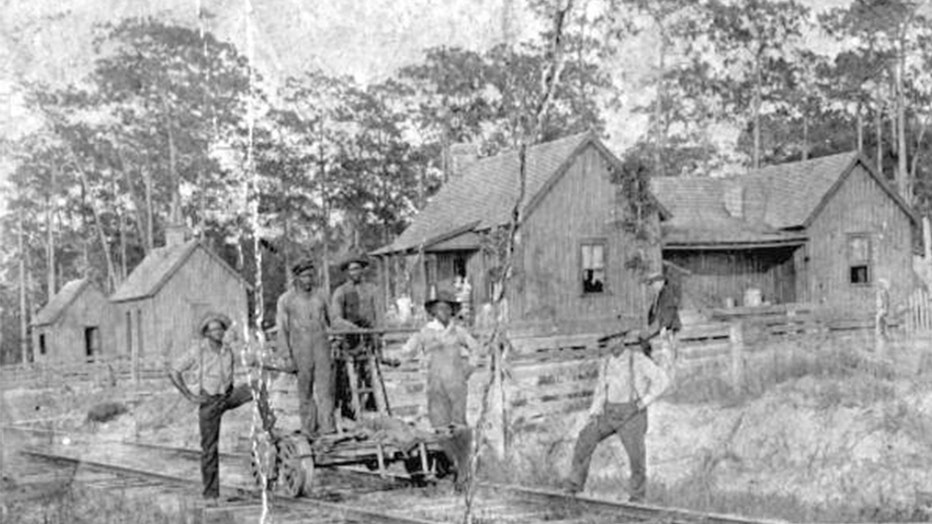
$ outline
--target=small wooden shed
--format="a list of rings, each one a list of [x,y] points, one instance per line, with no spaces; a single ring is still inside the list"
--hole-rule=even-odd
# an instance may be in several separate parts
[[[242,322],[247,318],[247,293],[250,285],[232,268],[217,255],[196,239],[155,249],[148,254],[111,297],[114,312],[116,345],[119,351],[132,356],[135,363],[143,359],[171,359],[190,346],[195,337],[198,322],[209,311],[224,313],[234,320]]]
[[[110,303],[97,286],[87,279],[78,279],[66,283],[37,314],[33,322],[32,333],[35,362],[81,362],[90,361],[103,355],[112,355],[115,351],[112,328]]]
[[[682,282],[683,302],[688,307],[722,307],[727,304],[752,305],[757,301],[774,303],[811,302],[846,311],[872,310],[876,284],[881,277],[891,284],[891,301],[902,302],[916,283],[912,270],[913,232],[919,221],[913,211],[865,157],[854,151],[797,162],[769,166],[738,177],[714,178],[659,178],[652,181],[655,193],[674,216],[664,225],[663,259],[691,271]]]
[[[638,324],[646,309],[642,276],[629,261],[639,249],[643,251],[644,262],[660,268],[660,245],[640,246],[623,225],[626,206],[613,174],[622,169],[621,163],[593,133],[582,133],[528,148],[526,158],[526,190],[521,209],[521,218],[514,271],[507,293],[508,317],[513,324],[535,325],[548,332],[570,333],[617,328],[622,323]],[[513,151],[482,159],[460,159],[453,163],[463,166],[415,218],[410,226],[391,244],[373,253],[380,261],[382,289],[389,298],[410,290],[413,303],[421,304],[430,287],[457,277],[471,282],[473,310],[480,311],[493,297],[497,259],[482,248],[488,233],[508,224],[518,195],[518,153]],[[652,215],[647,218],[654,228],[665,211],[657,201]],[[403,267],[412,280],[407,288],[397,272]]]

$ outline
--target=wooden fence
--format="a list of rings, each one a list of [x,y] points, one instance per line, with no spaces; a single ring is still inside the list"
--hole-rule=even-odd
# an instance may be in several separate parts
[[[906,329],[911,333],[932,331],[932,307],[930,293],[921,287],[908,296],[904,317]]]
[[[808,304],[759,308],[735,308],[715,313],[716,321],[685,326],[678,336],[679,357],[676,382],[681,383],[698,378],[718,377],[733,388],[740,389],[745,382],[747,372],[759,364],[781,358],[777,353],[786,353],[803,346],[806,339],[847,336],[869,337],[873,335],[873,320],[869,318],[831,318]],[[527,336],[513,338],[514,353],[509,356],[510,378],[506,384],[506,399],[510,418],[518,425],[582,409],[588,406],[596,376],[597,359],[607,350],[596,345],[597,334],[585,335],[533,337]],[[117,357],[84,364],[15,366],[0,368],[3,387],[29,387],[87,383],[111,384],[116,383],[156,384],[159,380],[166,388],[165,362],[161,360],[140,363],[134,371],[128,358]],[[386,391],[394,414],[403,418],[423,417],[426,412],[425,380],[418,361],[408,361],[396,368],[383,368]],[[284,412],[297,413],[293,376],[280,376],[275,385],[279,408]],[[487,367],[479,370],[470,380],[470,412],[475,416],[479,409],[481,386],[488,381]],[[387,353],[390,357],[411,333],[412,329],[399,329],[383,334]]]
[[[683,384],[696,379],[718,378],[734,390],[741,390],[747,383],[749,371],[777,362],[786,361],[796,352],[823,345],[827,338],[873,344],[873,319],[864,317],[832,318],[808,306],[800,305],[790,311],[766,310],[755,316],[749,311],[731,311],[732,315],[720,321],[685,326],[678,336],[677,384]],[[515,352],[509,359],[509,378],[504,387],[509,420],[514,428],[588,408],[597,374],[598,358],[608,350],[597,345],[597,335],[575,335],[577,336],[524,338],[512,340]],[[389,400],[395,414],[404,418],[422,418],[426,412],[425,378],[415,363],[384,371]],[[488,380],[488,372],[480,371],[470,378],[469,412],[471,421],[475,420],[479,411],[481,388]]]
[[[83,362],[56,362],[20,364],[0,367],[0,385],[3,389],[26,388],[41,388],[67,385],[74,387],[92,385],[111,386],[130,383],[140,384],[166,380],[166,361],[160,357],[134,362],[126,355],[107,356]]]

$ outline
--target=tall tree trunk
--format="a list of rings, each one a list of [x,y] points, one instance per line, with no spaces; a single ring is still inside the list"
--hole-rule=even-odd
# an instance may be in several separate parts
[[[666,96],[666,86],[665,79],[667,47],[668,43],[666,34],[661,27],[661,41],[659,53],[659,76],[657,90],[657,99],[655,105],[653,119],[654,117],[654,173],[651,175],[660,176],[665,176],[662,160],[662,153],[665,141],[664,108],[664,103]],[[663,22],[657,20],[658,25]]]
[[[806,161],[809,157],[810,150],[809,135],[809,119],[807,115],[804,115],[802,119],[803,119],[803,133],[802,156],[802,160]]]
[[[143,168],[144,184],[145,182],[146,228],[145,236],[146,253],[152,252],[154,246],[154,224],[153,201],[153,188],[151,170]]]
[[[151,222],[149,218],[151,215],[151,181],[148,175],[141,171],[144,183],[144,198],[140,199],[134,190],[129,165],[126,161],[122,151],[117,147],[117,152],[120,163],[120,169],[124,176],[124,181],[126,185],[128,194],[133,202],[134,211],[136,216],[135,227],[137,234],[142,241],[142,245],[145,255],[151,251],[152,247]],[[123,253],[123,260],[124,278],[126,275],[126,250],[124,244]]]
[[[856,123],[857,145],[857,150],[859,153],[863,153],[863,145],[864,140],[863,125],[862,105],[859,99],[856,106]]]
[[[905,56],[905,43],[901,40],[899,55],[896,68],[896,92],[897,98],[896,102],[897,146],[897,172],[896,176],[898,189],[908,204],[912,204],[912,189],[907,168],[906,122],[906,107],[904,82]]]
[[[284,217],[284,222],[283,229],[284,233],[282,245],[285,272],[286,278],[286,289],[290,289],[292,278],[292,274],[291,270],[292,264],[290,249],[291,234],[290,229],[290,210],[286,210]]]
[[[54,221],[53,198],[56,191],[56,181],[57,167],[51,171],[50,185],[46,205],[46,226],[47,232],[46,251],[47,273],[47,294],[46,301],[50,300],[54,295],[56,290],[55,267]]]
[[[762,103],[762,77],[760,51],[755,58],[754,68],[755,82],[753,118],[753,167],[755,170],[760,168],[761,130],[760,116]]]
[[[425,172],[426,170],[422,168],[418,170],[417,189],[417,209],[420,210],[424,208],[425,202]]]
[[[321,192],[324,211],[323,238],[322,263],[323,275],[322,274],[323,286],[327,293],[331,292],[329,262],[329,238],[330,204],[328,192],[328,184],[327,173],[325,166],[323,146],[321,144],[318,149],[319,154],[318,163],[319,174],[321,182]]]
[[[119,202],[117,200],[114,207],[114,213],[118,224],[118,228],[120,245],[120,272],[114,286],[117,287],[125,279],[127,272],[127,267],[126,254],[127,256],[125,226],[124,219]],[[118,195],[118,186],[115,178],[111,178],[112,190],[115,197]]]
[[[114,291],[117,285],[114,264],[113,265],[111,250],[104,231],[101,217],[93,201],[87,205],[91,210],[95,226],[106,263],[107,271],[107,279],[110,293]],[[84,172],[79,169],[78,172],[81,179],[82,195],[87,184]],[[85,240],[85,254],[88,250],[89,240]],[[83,212],[82,214],[82,222],[83,220]]]
[[[87,232],[87,225],[86,208],[88,205],[86,195],[86,183],[82,173],[81,180],[81,216],[82,232]],[[83,277],[88,278],[90,275],[90,270],[89,247],[91,242],[85,233],[82,245],[83,271]]]
[[[875,112],[875,122],[876,144],[876,164],[877,172],[883,174],[883,132],[882,113],[883,109],[879,100]]]
[[[24,230],[22,214],[19,214],[19,233],[18,237],[19,251],[19,294],[20,336],[21,362],[25,364],[28,360],[29,337],[28,326],[28,313],[26,301],[26,255],[24,247]]]

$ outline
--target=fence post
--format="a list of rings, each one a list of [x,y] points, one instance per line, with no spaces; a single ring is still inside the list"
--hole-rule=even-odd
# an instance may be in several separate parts
[[[744,382],[744,360],[743,356],[744,348],[742,327],[740,322],[731,322],[729,330],[729,335],[731,362],[730,369],[731,386],[735,394],[739,394],[743,388]]]

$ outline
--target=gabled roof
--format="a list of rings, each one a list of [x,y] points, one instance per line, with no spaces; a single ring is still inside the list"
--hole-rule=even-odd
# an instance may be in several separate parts
[[[450,240],[459,235],[507,224],[518,194],[518,180],[519,160],[517,151],[512,151],[478,160],[465,168],[463,172],[445,184],[426,207],[417,215],[411,224],[393,243],[374,252],[380,254],[411,250]],[[531,212],[587,146],[593,145],[614,164],[620,167],[620,161],[610,153],[593,133],[586,132],[530,147],[526,151],[526,185],[521,214],[524,218]],[[667,210],[661,209],[663,215]]]
[[[807,228],[856,166],[860,163],[883,189],[915,223],[916,216],[905,202],[871,166],[869,162],[855,151],[803,161],[765,167],[742,176],[722,178],[694,177],[678,177],[656,178],[652,180],[654,194],[669,209],[673,216],[664,226],[664,246],[669,248],[721,244],[743,244],[756,247],[767,245],[791,245],[805,240],[805,235],[799,231]],[[741,216],[732,216],[725,207],[725,193],[731,189],[741,189],[743,208]]]
[[[221,267],[226,271],[241,281],[249,288],[248,282],[217,255],[203,245],[195,238],[182,244],[153,249],[133,271],[109,299],[114,302],[120,302],[144,298],[155,295],[179,268],[200,248]]]
[[[84,290],[91,283],[87,278],[70,281],[63,286],[36,315],[33,321],[33,326],[40,326],[52,324],[58,320],[58,319],[70,305]]]

